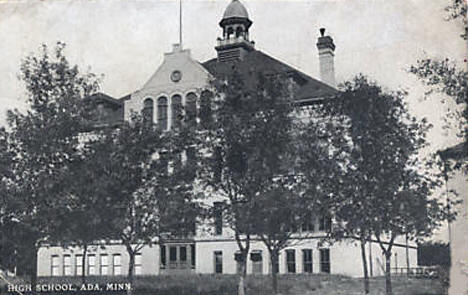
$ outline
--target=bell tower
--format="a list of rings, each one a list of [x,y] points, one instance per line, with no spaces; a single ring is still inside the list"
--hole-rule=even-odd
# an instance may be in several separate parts
[[[239,0],[232,0],[225,11],[222,19],[219,24],[223,30],[223,35],[217,39],[217,45],[215,48],[218,54],[218,61],[220,62],[238,60],[243,58],[248,51],[254,50],[254,42],[249,39],[249,29],[253,22],[249,18],[247,10]]]

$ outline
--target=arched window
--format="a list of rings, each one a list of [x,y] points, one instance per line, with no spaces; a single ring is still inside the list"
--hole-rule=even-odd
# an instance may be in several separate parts
[[[200,104],[200,119],[202,127],[205,128],[209,127],[212,121],[212,110],[211,106],[212,94],[210,91],[203,91],[201,95]]]
[[[195,94],[193,93],[189,93],[186,97],[186,107],[185,105],[186,113],[186,122],[190,124],[192,123],[196,123],[197,110],[196,101],[197,98]]]
[[[182,113],[182,99],[180,95],[174,95],[171,100],[172,114],[172,127],[175,128],[180,127],[180,126],[182,119],[183,114]]]
[[[158,124],[160,129],[161,127],[161,130],[167,130],[168,125],[168,121],[167,106],[168,108],[167,102],[167,98],[165,97],[160,97],[157,102],[158,104]]]
[[[229,27],[227,30],[227,39],[230,39],[231,35],[235,34],[234,33],[234,31],[232,27]]]
[[[236,32],[236,36],[237,38],[241,36],[243,36],[243,28],[239,26],[238,28],[237,26]]]
[[[154,113],[154,104],[152,99],[150,98],[146,98],[143,103],[143,108],[142,113],[143,121],[146,123],[151,124],[153,123]]]

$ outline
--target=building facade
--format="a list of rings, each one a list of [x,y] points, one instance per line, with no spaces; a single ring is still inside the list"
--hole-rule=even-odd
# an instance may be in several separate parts
[[[202,120],[197,114],[203,113],[208,104],[209,95],[202,90],[208,88],[212,79],[221,79],[235,68],[249,86],[250,77],[256,73],[271,74],[286,74],[297,86],[294,95],[299,104],[306,106],[312,103],[331,97],[338,92],[335,88],[334,57],[335,46],[331,37],[326,35],[324,29],[320,29],[320,36],[316,43],[319,55],[321,80],[316,79],[256,49],[254,41],[250,39],[249,32],[252,22],[245,7],[237,0],[231,0],[219,24],[222,31],[215,47],[218,56],[205,62],[196,61],[191,57],[190,50],[182,48],[180,44],[174,45],[172,51],[165,54],[163,62],[141,89],[117,99],[101,93],[96,95],[101,121],[107,124],[128,120],[133,112],[142,112],[144,117],[157,123],[162,130],[168,130],[178,123],[178,112],[192,113],[195,120]],[[226,226],[221,212],[211,220],[197,228],[196,233],[192,236],[169,241],[162,245],[146,245],[135,258],[135,275],[151,275],[189,273],[212,274],[236,274],[239,267],[239,252],[232,230]],[[296,232],[297,241],[293,246],[281,251],[278,265],[279,273],[332,273],[357,277],[362,276],[360,245],[355,241],[350,240],[330,245],[322,240],[332,221],[324,217],[316,217]],[[124,246],[116,243],[103,246],[90,247],[83,266],[82,261],[83,250],[75,247],[64,248],[57,246],[42,247],[38,254],[38,276],[78,276],[82,274],[107,276],[125,275],[128,268],[129,258]],[[254,239],[248,256],[247,274],[269,274],[272,270],[268,252],[262,242]],[[394,249],[393,267],[416,266],[416,246],[397,242]],[[374,275],[383,275],[384,260],[377,242],[368,243],[368,251],[370,255],[369,272]],[[208,205],[216,207],[217,199],[207,201]]]
[[[468,242],[468,194],[466,194],[466,187],[467,175],[466,170],[462,168],[446,175],[446,190],[447,198],[455,197],[448,191],[453,190],[459,194],[460,204],[452,209],[457,215],[455,220],[448,224],[448,240],[450,247],[450,256],[451,260],[450,275],[450,287],[448,291],[449,295],[461,294],[465,295],[468,294],[468,254],[466,250],[466,246]],[[451,166],[464,161],[468,159],[466,142],[464,142],[439,152],[439,154],[447,166]]]

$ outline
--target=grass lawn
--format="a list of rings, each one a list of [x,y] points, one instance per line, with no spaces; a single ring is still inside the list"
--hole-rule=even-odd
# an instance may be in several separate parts
[[[135,278],[133,295],[236,295],[237,276],[231,275],[190,275],[180,276],[140,276]],[[338,275],[279,275],[279,288],[282,295],[353,295],[362,294],[363,285],[362,280]],[[400,277],[392,277],[394,295],[443,295],[444,293],[441,283],[437,280]],[[271,280],[270,276],[265,275],[247,276],[246,285],[248,295],[272,295]],[[384,278],[371,278],[371,295],[378,295],[385,294],[385,283]],[[70,283],[81,284],[80,279],[75,277],[56,277],[52,278],[40,278],[39,282],[50,283]],[[124,282],[126,277],[87,277],[87,283],[93,283]],[[12,283],[28,283],[17,279],[12,279]],[[4,285],[0,293],[5,294]],[[61,292],[61,294],[74,294]]]

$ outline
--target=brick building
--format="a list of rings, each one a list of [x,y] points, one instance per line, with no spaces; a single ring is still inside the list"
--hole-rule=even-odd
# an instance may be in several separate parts
[[[132,111],[141,112],[159,125],[161,129],[169,130],[176,122],[177,118],[176,113],[181,104],[187,112],[199,113],[206,105],[206,97],[202,89],[207,88],[210,79],[222,77],[232,71],[233,64],[245,80],[248,88],[249,76],[259,72],[266,74],[285,73],[293,80],[296,86],[295,99],[303,106],[331,97],[337,93],[335,86],[334,61],[335,44],[322,28],[316,44],[318,50],[321,78],[316,79],[256,49],[254,41],[249,37],[249,30],[253,23],[249,17],[247,10],[239,0],[232,0],[227,7],[219,24],[222,30],[215,47],[218,56],[204,62],[195,61],[191,56],[190,50],[182,48],[181,44],[175,44],[172,51],[164,54],[163,62],[142,88],[120,98],[114,98],[102,93],[95,95],[103,124],[117,123],[128,119]],[[149,275],[187,273],[220,273],[233,274],[237,272],[238,264],[236,260],[238,249],[232,230],[223,223],[223,214],[217,214],[214,221],[198,227],[194,235],[170,241],[162,245],[148,245],[136,256],[135,267],[135,275]],[[298,244],[282,251],[279,261],[279,273],[330,273],[354,276],[362,276],[360,245],[350,240],[330,245],[320,241],[331,221],[324,217],[316,217],[297,233]],[[86,264],[82,265],[82,250],[78,248],[44,247],[39,250],[38,261],[38,276],[71,276],[80,275],[83,271],[88,275],[125,275],[128,267],[129,258],[124,246],[117,244],[108,244],[104,248],[96,246],[88,250]],[[272,272],[267,250],[261,241],[254,240],[248,257],[247,274],[266,274]],[[397,242],[394,250],[394,266],[404,267],[408,258],[412,267],[416,265],[416,247]],[[369,267],[374,275],[383,275],[384,259],[376,242],[370,244],[368,249],[373,257]],[[208,201],[210,206],[217,206],[217,199]],[[212,227],[210,231],[204,229]]]

